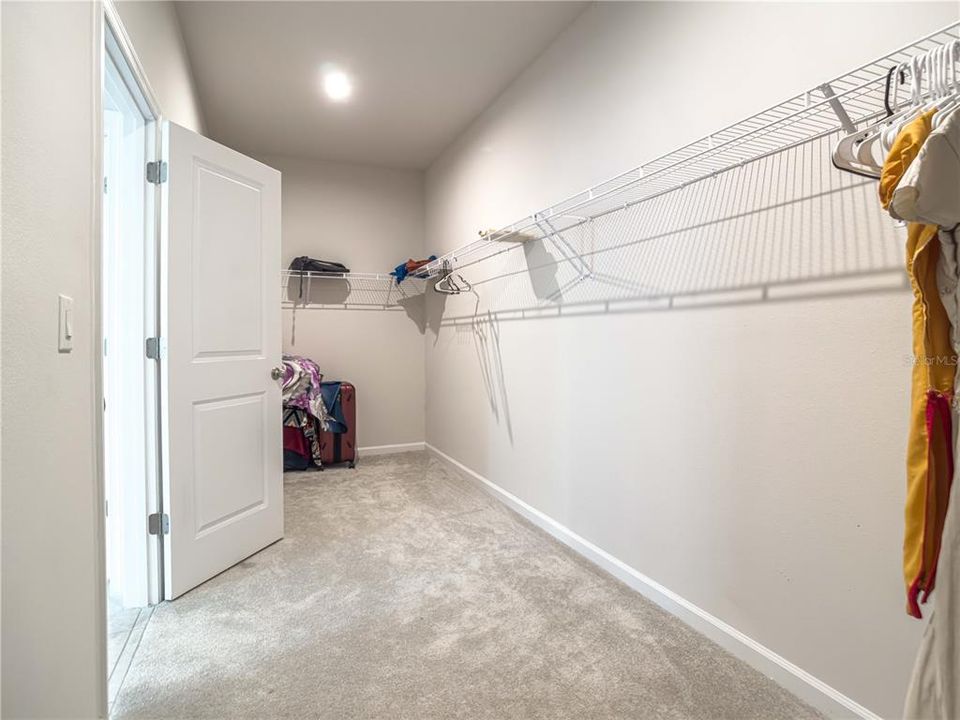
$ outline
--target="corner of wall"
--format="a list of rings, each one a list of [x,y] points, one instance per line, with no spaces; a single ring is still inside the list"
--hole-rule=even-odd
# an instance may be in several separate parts
[[[182,16],[177,2],[171,2],[178,42],[185,61],[187,75],[194,100],[198,124],[196,131],[200,134],[205,135],[207,131],[206,112],[204,107],[203,96],[199,91],[194,63],[184,37]]]

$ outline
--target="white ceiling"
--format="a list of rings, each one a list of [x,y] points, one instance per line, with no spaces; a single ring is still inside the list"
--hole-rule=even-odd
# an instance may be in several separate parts
[[[405,168],[424,168],[585,8],[583,2],[178,2],[177,9],[198,88],[209,136],[249,154],[279,154]],[[352,101],[335,105],[320,92],[320,67],[335,62],[355,80]]]

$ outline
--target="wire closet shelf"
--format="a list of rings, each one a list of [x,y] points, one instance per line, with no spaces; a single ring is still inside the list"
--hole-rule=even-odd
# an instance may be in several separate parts
[[[860,124],[872,122],[886,114],[884,104],[887,75],[891,68],[913,57],[960,37],[960,25],[958,21],[858,68],[606,181],[440,256],[423,268],[431,279],[457,268],[464,268],[515,248],[522,242],[549,238],[583,278],[590,276],[590,268],[562,234],[596,219],[764,158],[830,135],[840,130],[852,134]]]
[[[424,294],[427,280],[417,277],[408,277],[398,284],[394,276],[387,273],[352,272],[346,273],[302,272],[293,270],[281,270],[282,304],[289,307],[313,305],[325,306],[362,305],[387,308],[400,306],[406,300]]]

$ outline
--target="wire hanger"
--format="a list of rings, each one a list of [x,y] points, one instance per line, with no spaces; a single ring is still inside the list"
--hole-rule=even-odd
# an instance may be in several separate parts
[[[460,273],[454,273],[449,262],[444,260],[440,274],[440,278],[433,286],[434,291],[442,294],[451,295],[457,295],[464,291],[471,291],[472,285],[464,279]]]
[[[434,290],[439,293],[451,295],[458,295],[465,291],[471,291],[472,285],[465,280],[461,274],[452,272],[439,280],[434,286]]]

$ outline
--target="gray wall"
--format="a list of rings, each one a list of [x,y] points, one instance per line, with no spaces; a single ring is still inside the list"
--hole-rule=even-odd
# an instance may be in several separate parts
[[[446,299],[428,296],[426,441],[602,549],[883,716],[897,716],[923,624],[906,617],[900,567],[909,378],[910,294],[902,286],[902,238],[878,208],[873,185],[831,170],[826,141],[645,204],[631,225],[597,224],[597,236],[576,239],[603,251],[592,257],[603,272],[673,291],[863,272],[860,284],[795,287],[799,299],[641,311],[641,304],[604,306],[603,299],[631,294],[592,281],[566,290],[562,297],[590,314],[558,317],[551,295],[572,273],[539,243],[467,270],[480,295]],[[480,228],[499,227],[864,63],[957,19],[956,4],[599,3],[589,8],[429,169],[427,179],[427,247],[450,249],[473,238]],[[851,31],[869,16],[870,32]]]
[[[312,300],[329,304],[301,306],[283,311],[284,351],[313,358],[327,378],[349,380],[357,386],[358,410],[358,442],[361,448],[423,442],[425,405],[422,294],[401,307],[377,308],[386,298],[387,285],[357,283],[349,294],[337,293],[340,282],[314,281]],[[341,262],[355,271],[386,273],[401,262],[423,254],[423,173],[275,156],[263,156],[259,159],[282,172],[283,267],[299,255]]]

